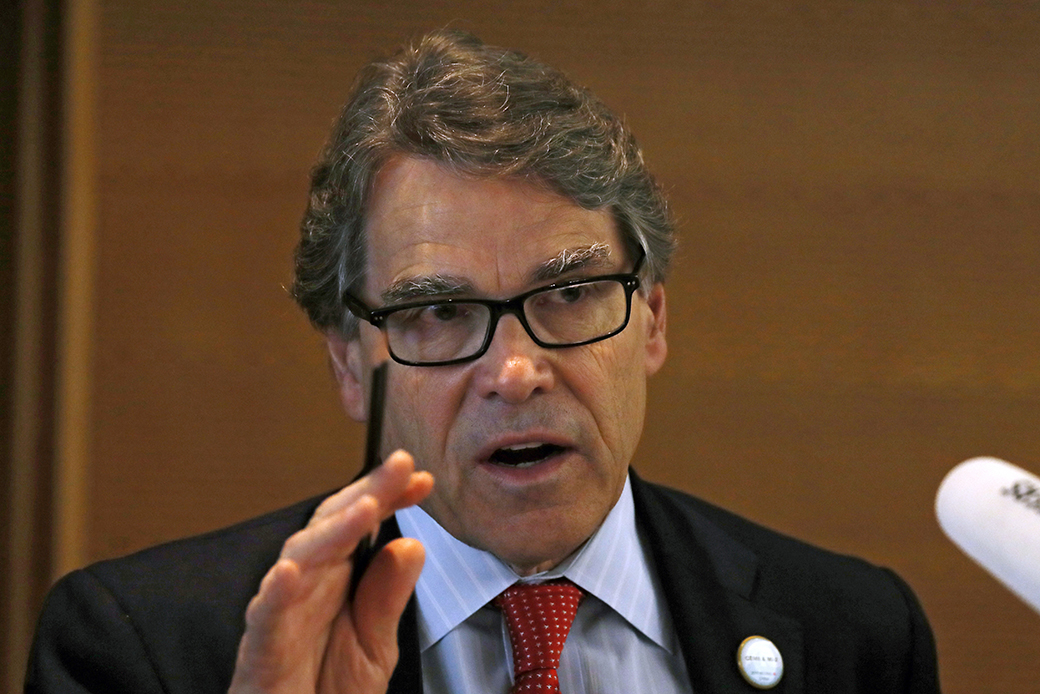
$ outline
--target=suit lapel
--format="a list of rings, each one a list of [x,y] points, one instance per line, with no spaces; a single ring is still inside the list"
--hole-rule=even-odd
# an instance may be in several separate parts
[[[421,666],[421,654],[419,649],[416,606],[416,599],[413,594],[400,621],[398,634],[399,660],[387,689],[387,694],[421,694],[423,690]]]
[[[421,656],[418,636],[417,601],[413,592],[400,621],[398,631],[399,660],[388,685],[387,694],[422,694],[423,690],[421,666]],[[376,544],[380,548],[392,540],[401,537],[400,530],[395,518],[392,516],[381,525]]]
[[[649,546],[681,645],[693,692],[756,692],[743,678],[737,666],[737,649],[744,639],[753,635],[763,636],[774,642],[783,657],[784,675],[772,692],[789,694],[804,690],[802,629],[795,620],[757,605],[753,599],[758,570],[758,558],[748,549],[672,494],[642,481],[632,472],[632,487],[636,508],[637,523]]]

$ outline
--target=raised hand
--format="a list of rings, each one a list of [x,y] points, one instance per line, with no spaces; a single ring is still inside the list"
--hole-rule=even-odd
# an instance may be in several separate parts
[[[416,540],[405,538],[392,541],[379,551],[361,580],[353,603],[348,602],[352,552],[361,538],[375,531],[395,510],[419,503],[432,490],[433,480],[427,472],[415,472],[412,456],[398,450],[371,474],[344,488],[321,503],[306,527],[286,540],[279,559],[265,576],[246,613],[246,629],[239,648],[230,694],[384,693],[398,658],[397,625],[420,573],[425,551]]]

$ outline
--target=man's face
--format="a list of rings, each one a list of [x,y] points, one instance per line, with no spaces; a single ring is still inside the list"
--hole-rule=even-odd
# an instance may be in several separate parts
[[[458,540],[493,553],[524,574],[551,567],[567,556],[595,531],[619,496],[643,426],[646,378],[660,367],[665,357],[663,286],[655,285],[647,295],[634,294],[630,324],[618,335],[595,344],[559,349],[539,348],[512,314],[501,318],[488,352],[475,361],[452,366],[418,367],[390,363],[384,427],[384,454],[401,447],[414,455],[417,467],[433,474],[436,486],[422,507]],[[608,211],[587,211],[565,199],[518,180],[463,178],[428,160],[400,156],[387,164],[378,175],[367,223],[368,265],[363,302],[383,307],[392,288],[395,296],[430,279],[456,286],[453,296],[503,299],[557,280],[631,271],[634,259],[626,257],[616,225]],[[383,352],[378,330],[363,322],[359,340],[347,343],[330,337],[347,409],[355,417],[364,417],[363,386],[369,369]],[[552,262],[584,256],[586,263]]]

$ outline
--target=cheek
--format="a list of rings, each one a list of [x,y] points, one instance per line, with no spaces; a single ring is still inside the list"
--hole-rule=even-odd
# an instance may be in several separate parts
[[[399,448],[406,450],[415,456],[418,467],[436,473],[444,457],[447,441],[458,403],[458,387],[453,385],[452,381],[434,372],[426,372],[417,367],[403,367],[396,374],[392,371],[390,375],[391,386],[388,391],[384,444],[388,453]]]
[[[627,464],[634,452],[635,445],[641,435],[645,405],[645,376],[643,370],[632,367],[641,354],[632,341],[625,341],[617,345],[611,345],[610,340],[600,343],[604,348],[594,352],[584,368],[575,374],[574,387],[595,419],[603,442],[619,461]],[[609,345],[615,349],[605,349]]]

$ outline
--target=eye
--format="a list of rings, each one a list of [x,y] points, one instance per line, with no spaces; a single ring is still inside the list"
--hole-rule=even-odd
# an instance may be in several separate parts
[[[556,300],[565,303],[575,303],[584,298],[587,293],[587,285],[572,285],[574,286],[564,287],[554,292]]]
[[[425,312],[426,316],[430,319],[441,322],[447,322],[462,317],[465,312],[465,307],[455,304],[439,304],[429,306]]]
[[[412,308],[402,309],[391,314],[390,319],[391,324],[401,327],[417,327],[421,325],[426,325],[450,322],[457,319],[462,308],[452,304],[432,304]]]
[[[548,307],[553,306],[561,307],[566,306],[574,306],[578,304],[585,304],[600,300],[605,291],[604,282],[589,281],[562,287],[545,292],[539,303]]]
[[[396,310],[389,315],[387,325],[394,330],[417,330],[424,331],[448,327],[455,328],[467,328],[485,317],[486,311],[480,305],[474,304],[448,302],[427,304]]]

